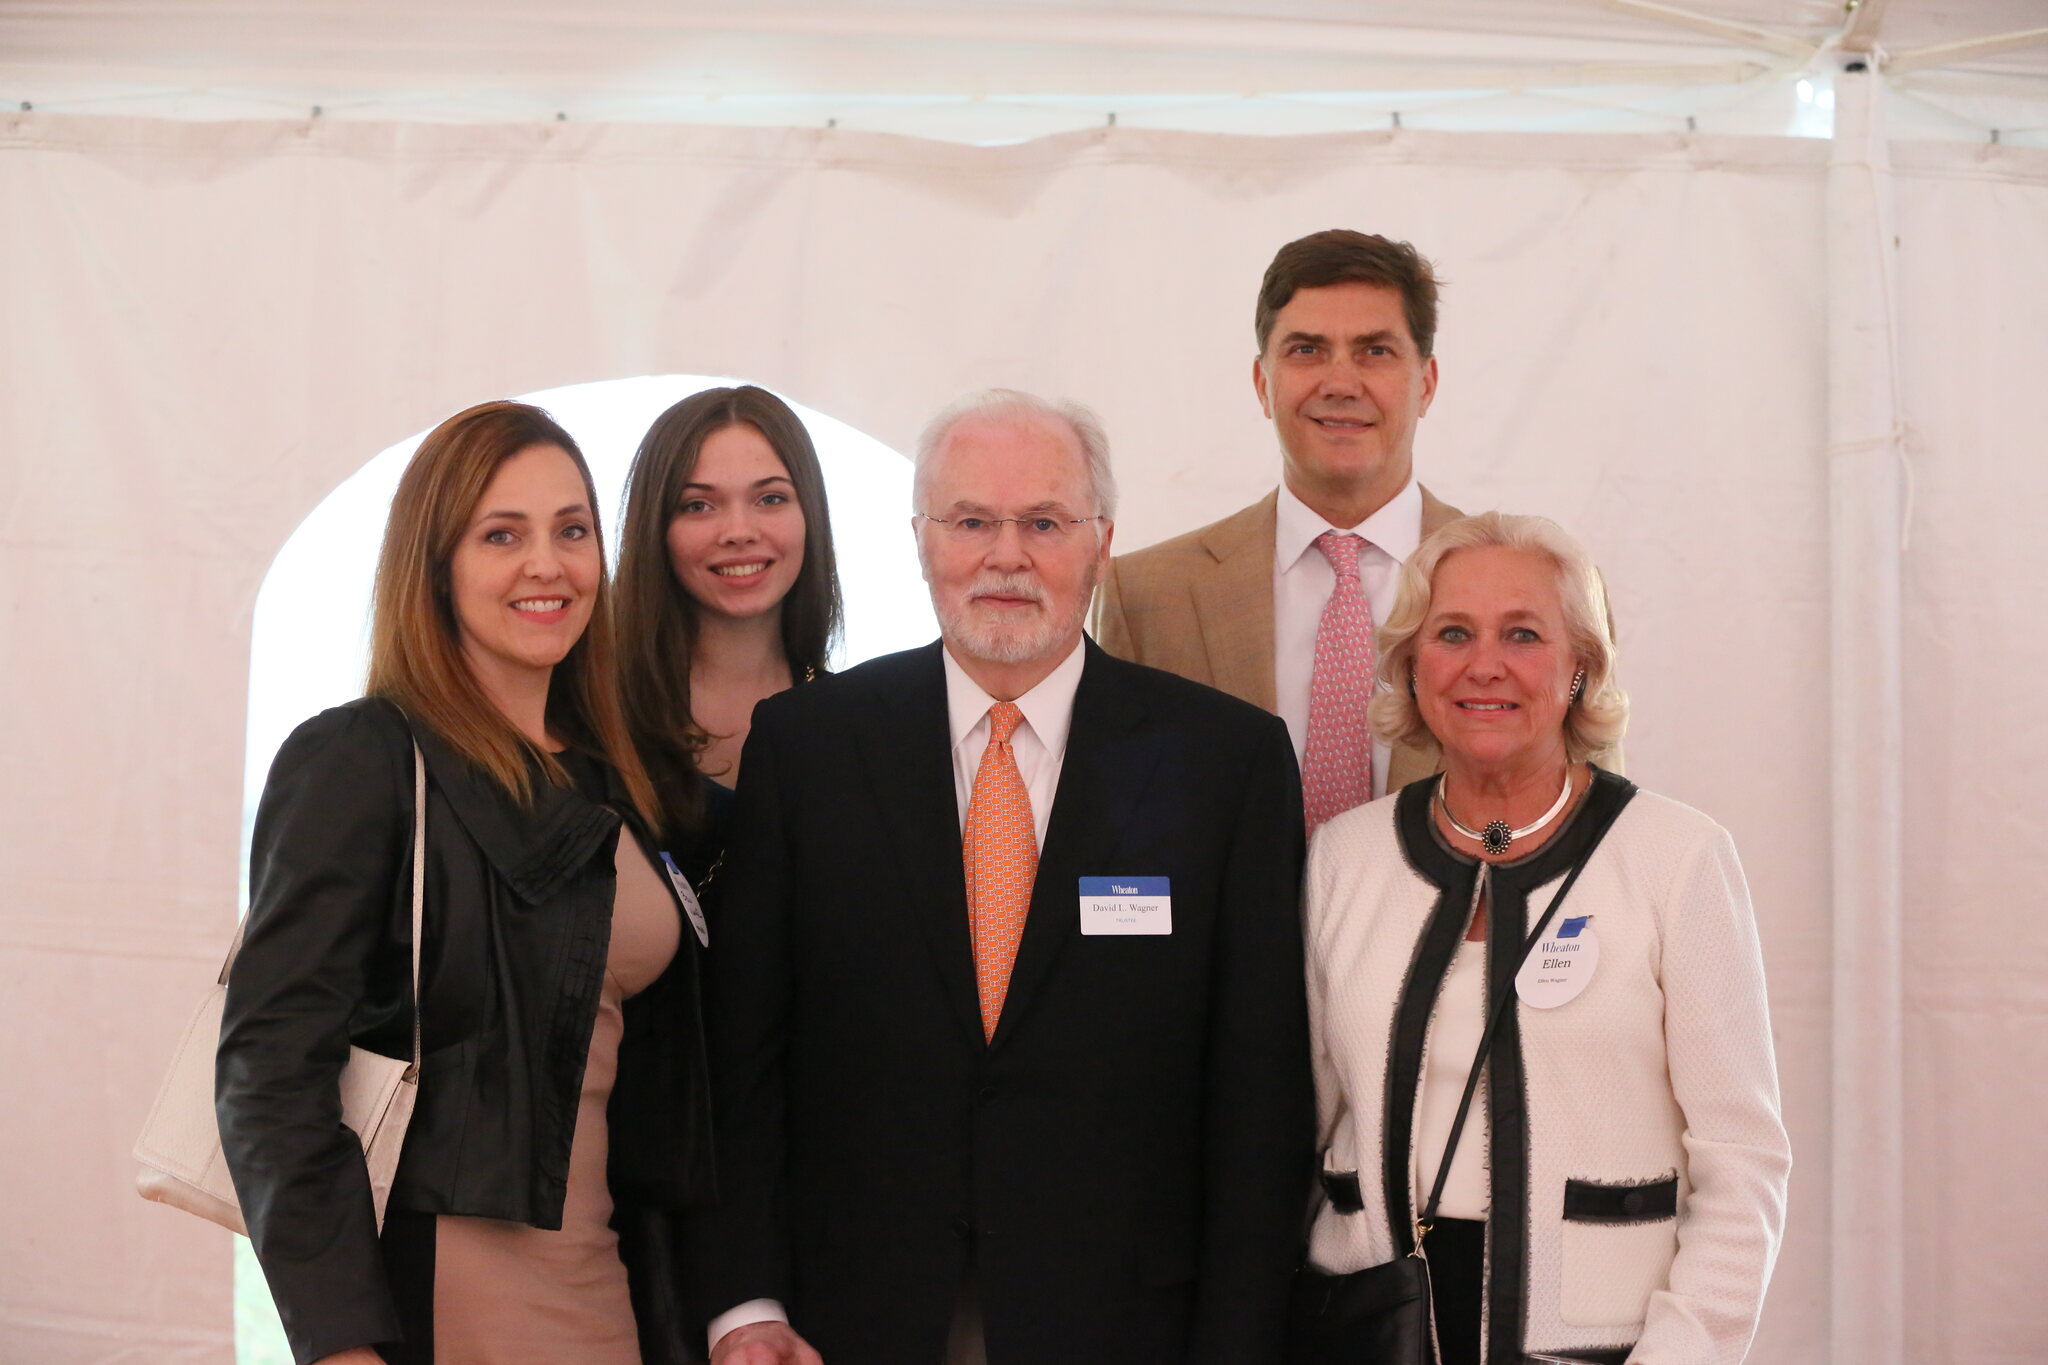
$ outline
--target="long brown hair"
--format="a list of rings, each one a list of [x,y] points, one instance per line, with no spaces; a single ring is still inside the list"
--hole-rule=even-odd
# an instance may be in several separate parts
[[[533,445],[556,445],[570,457],[582,480],[602,556],[598,501],[589,468],[574,439],[542,409],[511,401],[478,404],[446,420],[425,437],[407,466],[393,500],[376,570],[368,692],[396,703],[410,718],[430,728],[523,805],[531,798],[530,773],[534,763],[557,787],[571,784],[561,762],[528,739],[491,701],[463,659],[451,588],[451,563],[455,550],[493,476],[504,461]],[[609,600],[601,575],[588,627],[552,672],[546,711],[549,730],[608,761],[620,775],[640,816],[658,830],[660,809],[650,780],[631,743],[619,695]]]
[[[786,469],[805,520],[804,558],[795,581],[781,605],[781,638],[793,679],[820,673],[842,624],[843,610],[822,470],[813,444],[800,419],[780,398],[756,386],[706,389],[671,406],[654,421],[637,450],[629,475],[618,574],[621,684],[628,726],[669,809],[690,818],[697,810],[696,758],[711,738],[694,720],[691,706],[691,660],[701,608],[675,578],[667,545],[668,528],[680,509],[704,442],[715,432],[738,424],[759,430]]]

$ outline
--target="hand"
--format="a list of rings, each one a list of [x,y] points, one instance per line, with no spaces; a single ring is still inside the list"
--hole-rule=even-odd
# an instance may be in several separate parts
[[[711,1365],[823,1365],[821,1356],[802,1339],[786,1322],[764,1321],[735,1328],[720,1338],[711,1354]]]
[[[321,1358],[313,1365],[385,1365],[384,1357],[374,1348],[366,1346],[350,1349]]]

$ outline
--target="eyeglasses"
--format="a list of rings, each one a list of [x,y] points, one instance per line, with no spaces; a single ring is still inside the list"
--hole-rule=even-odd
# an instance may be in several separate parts
[[[1026,545],[1049,548],[1063,544],[1077,533],[1073,528],[1108,519],[1101,516],[1075,518],[1049,513],[1012,517],[989,517],[968,515],[947,519],[918,512],[913,514],[939,527],[949,543],[978,548],[994,544],[1004,524],[1015,524]]]

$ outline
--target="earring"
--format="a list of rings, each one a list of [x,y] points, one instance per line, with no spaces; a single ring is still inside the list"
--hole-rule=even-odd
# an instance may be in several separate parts
[[[1407,689],[1411,698],[1416,698],[1416,682],[1414,670],[1411,668],[1407,684]]]
[[[1580,696],[1586,677],[1585,671],[1582,667],[1576,673],[1570,688],[1567,703],[1568,707],[1576,703]]]

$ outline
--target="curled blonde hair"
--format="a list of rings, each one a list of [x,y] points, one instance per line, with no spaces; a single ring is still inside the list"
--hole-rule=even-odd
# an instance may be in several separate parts
[[[1582,546],[1549,518],[1491,511],[1454,520],[1426,538],[1400,569],[1396,605],[1375,631],[1378,683],[1367,714],[1373,734],[1397,746],[1409,745],[1434,754],[1440,745],[1425,723],[1410,689],[1419,631],[1430,613],[1434,575],[1447,556],[1464,549],[1503,548],[1542,555],[1557,566],[1560,598],[1575,662],[1586,674],[1578,700],[1566,709],[1564,724],[1565,749],[1571,762],[1606,759],[1620,743],[1627,724],[1628,700],[1615,675],[1616,656],[1609,603],[1602,576]]]

